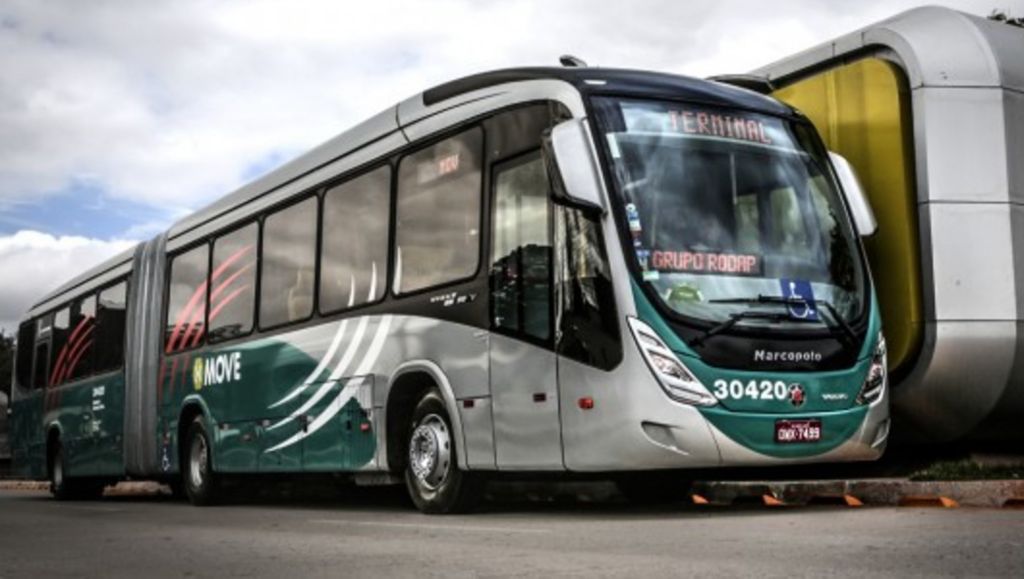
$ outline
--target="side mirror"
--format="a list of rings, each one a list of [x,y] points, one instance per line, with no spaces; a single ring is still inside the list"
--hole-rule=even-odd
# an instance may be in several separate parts
[[[552,181],[552,196],[554,202],[575,207],[588,212],[604,213],[604,204],[602,198],[601,175],[596,163],[596,156],[592,146],[586,121],[582,119],[571,119],[554,126],[544,143],[545,155],[548,171]]]
[[[844,195],[850,207],[858,233],[863,237],[873,236],[877,231],[878,227],[872,208],[852,166],[843,156],[830,151],[829,156],[835,171]]]

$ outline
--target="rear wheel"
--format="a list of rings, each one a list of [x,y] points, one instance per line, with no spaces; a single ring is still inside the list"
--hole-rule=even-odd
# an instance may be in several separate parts
[[[481,499],[484,483],[478,474],[459,470],[451,423],[441,395],[436,389],[429,391],[422,397],[414,410],[406,441],[408,450],[405,479],[410,498],[421,512],[433,514],[447,514],[471,511]]]
[[[197,506],[206,506],[216,504],[220,498],[220,486],[218,478],[212,467],[212,449],[209,437],[201,416],[197,416],[189,427],[183,462],[183,484],[187,495],[191,503]]]
[[[50,476],[50,490],[56,500],[92,500],[100,498],[103,494],[105,486],[102,482],[89,479],[68,477],[65,451],[60,443],[58,442],[51,459]]]

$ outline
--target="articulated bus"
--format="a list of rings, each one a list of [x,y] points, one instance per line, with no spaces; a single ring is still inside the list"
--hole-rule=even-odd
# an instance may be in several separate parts
[[[873,216],[848,165],[825,149],[809,120],[777,100],[727,84],[647,72],[569,67],[513,69],[477,75],[438,86],[398,104],[56,290],[31,308],[19,330],[14,396],[13,461],[19,474],[50,482],[57,499],[97,497],[106,483],[129,478],[162,479],[198,505],[215,504],[238,475],[333,473],[363,484],[405,483],[416,507],[430,513],[465,511],[480,497],[484,481],[513,473],[580,473],[617,479],[628,496],[650,496],[663,473],[710,467],[872,460],[882,455],[889,433],[886,350],[861,237],[874,231]]]

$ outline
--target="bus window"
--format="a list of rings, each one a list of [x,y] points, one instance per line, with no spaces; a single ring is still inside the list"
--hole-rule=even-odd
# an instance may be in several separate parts
[[[555,221],[555,237],[560,259],[556,274],[558,301],[557,323],[560,330],[556,349],[562,355],[602,369],[612,369],[622,360],[623,352],[619,334],[610,268],[600,227],[580,210],[558,206]]]
[[[494,173],[494,191],[491,264],[492,322],[493,326],[545,341],[550,338],[551,246],[549,223],[549,194],[548,181],[540,153],[536,152],[518,158],[496,167]]]
[[[325,194],[323,216],[323,239],[321,253],[320,308],[322,312],[332,312],[375,301],[385,293],[384,284],[388,266],[388,230],[390,219],[390,191],[391,169],[385,166],[332,188]]]
[[[124,361],[124,339],[126,319],[127,282],[121,282],[100,292],[98,301],[96,341],[99,346],[95,351],[94,363],[96,372],[106,372],[120,368]]]
[[[395,292],[406,293],[470,277],[477,269],[479,260],[482,130],[474,128],[402,158],[399,168],[397,211]]]
[[[15,380],[16,387],[23,389],[27,389],[31,387],[31,375],[33,355],[33,346],[35,342],[35,329],[36,325],[34,321],[26,321],[19,325],[17,346]]]
[[[47,341],[36,345],[35,352],[35,359],[32,383],[32,388],[40,389],[46,387],[49,362],[50,343]]]
[[[46,314],[36,319],[36,338],[41,340],[49,337],[52,328],[53,314]]]
[[[58,374],[63,368],[63,358],[67,358],[67,345],[69,336],[70,324],[70,308],[66,307],[57,312],[54,316],[51,345],[50,376],[48,383],[51,387],[60,383],[58,379]]]
[[[57,382],[70,381],[92,374],[94,366],[92,348],[95,338],[96,299],[93,294],[82,299],[72,306],[71,333],[67,343],[67,353],[64,358],[63,365],[57,376]]]
[[[256,247],[258,235],[258,225],[253,223],[220,237],[214,242],[210,297],[209,328],[209,341],[214,342],[248,334],[253,326],[255,294],[256,264]]]
[[[313,312],[317,222],[317,198],[311,197],[268,216],[264,222],[261,264],[260,316],[259,321],[261,328],[268,328],[308,319]]]
[[[203,320],[205,320],[209,247],[205,244],[173,258],[170,270],[167,315],[165,329],[166,340],[165,353],[170,353],[198,345],[203,337]]]

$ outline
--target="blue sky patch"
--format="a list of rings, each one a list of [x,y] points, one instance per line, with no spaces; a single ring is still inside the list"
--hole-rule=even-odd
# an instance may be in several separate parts
[[[149,236],[157,231],[140,231],[138,227],[153,223],[164,223],[168,225],[174,220],[170,212],[127,200],[109,198],[101,187],[83,182],[76,182],[63,191],[42,198],[36,202],[21,202],[0,211],[0,235],[8,235],[23,229],[42,231],[58,236],[71,235],[102,239],[139,237],[139,232]]]

